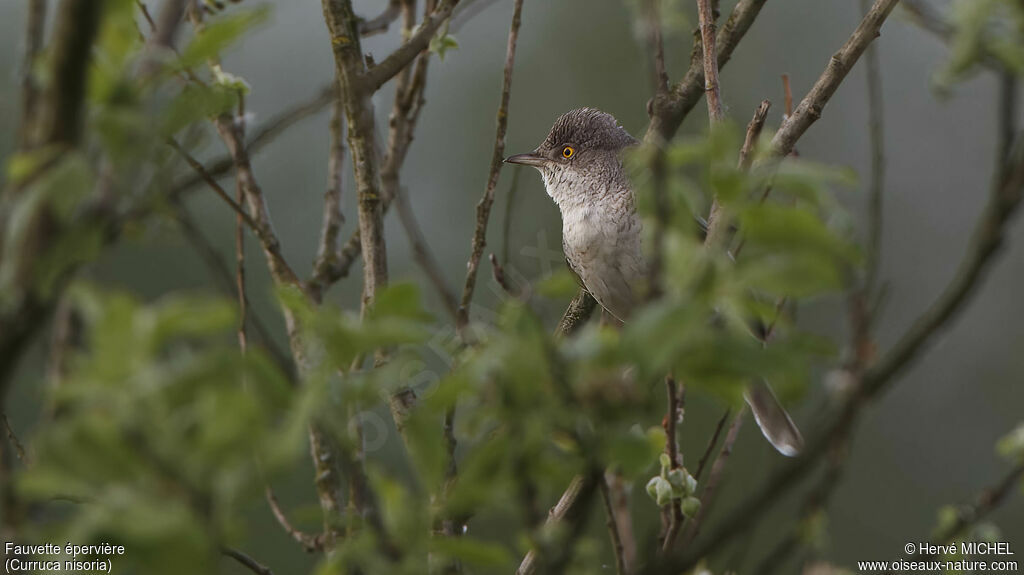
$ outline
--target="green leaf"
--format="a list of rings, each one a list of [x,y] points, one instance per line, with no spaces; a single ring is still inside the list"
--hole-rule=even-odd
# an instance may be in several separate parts
[[[219,84],[204,86],[188,84],[170,103],[165,110],[161,120],[160,133],[166,136],[172,136],[193,123],[230,112],[236,107],[238,100],[238,92]]]
[[[181,70],[195,67],[210,59],[215,59],[219,57],[222,51],[235,42],[248,30],[264,21],[270,13],[268,9],[263,7],[255,9],[239,11],[210,20],[183,50],[179,63]]]
[[[429,51],[438,54],[442,62],[448,50],[458,48],[459,44],[455,37],[447,33],[443,33],[434,36],[431,40],[428,47]]]

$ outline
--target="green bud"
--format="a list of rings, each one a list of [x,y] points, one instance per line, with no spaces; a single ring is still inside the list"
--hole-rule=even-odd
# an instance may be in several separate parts
[[[646,490],[648,494],[653,500],[657,500],[657,481],[661,478],[657,476],[652,477],[646,485]]]
[[[697,480],[684,468],[681,469],[685,475],[686,484],[685,487],[685,491],[687,495],[692,495],[696,492],[697,488]]]
[[[674,497],[673,489],[670,483],[666,480],[664,478],[658,477],[658,482],[656,485],[656,502],[659,507],[669,504]]]
[[[656,502],[659,507],[667,504],[673,499],[673,490],[671,484],[664,478],[660,476],[655,476],[647,483],[646,488],[648,495]]]
[[[659,457],[660,464],[662,468],[669,468],[671,464],[671,461],[668,455],[663,452]]]
[[[695,497],[690,496],[683,499],[681,503],[681,510],[685,516],[692,519],[699,512],[701,505],[701,501]]]

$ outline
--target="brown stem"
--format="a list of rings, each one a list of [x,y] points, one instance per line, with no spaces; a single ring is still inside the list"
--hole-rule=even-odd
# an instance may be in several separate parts
[[[476,283],[477,269],[486,244],[486,234],[489,217],[495,194],[495,189],[503,162],[512,76],[522,11],[523,0],[514,0],[512,21],[509,29],[501,95],[496,117],[496,132],[488,178],[483,196],[476,206],[476,224],[471,245],[471,253],[467,266],[467,273],[458,311],[457,329],[461,334],[469,321],[469,309]]]
[[[667,410],[664,423],[664,430],[667,438],[665,452],[669,458],[671,469],[681,468],[676,429],[681,405],[679,385],[670,375],[665,380],[667,395]],[[667,551],[673,546],[676,537],[685,519],[681,506],[681,500],[673,499],[670,505],[668,518],[669,522],[661,547],[661,551]]]

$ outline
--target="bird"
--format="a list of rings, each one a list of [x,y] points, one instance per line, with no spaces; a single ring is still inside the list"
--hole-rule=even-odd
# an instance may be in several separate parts
[[[639,303],[648,268],[642,244],[642,221],[636,210],[636,198],[622,157],[625,151],[640,144],[612,115],[593,108],[579,108],[565,113],[558,118],[541,144],[531,152],[509,156],[504,162],[533,167],[540,172],[546,191],[561,212],[563,250],[568,266],[605,312],[624,324]],[[765,380],[758,378],[747,387],[744,396],[764,437],[784,456],[797,456],[803,447],[803,439],[798,429]]]

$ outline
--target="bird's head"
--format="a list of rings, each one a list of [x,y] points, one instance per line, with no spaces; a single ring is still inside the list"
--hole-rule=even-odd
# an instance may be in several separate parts
[[[535,167],[541,172],[549,194],[558,201],[559,189],[565,187],[573,188],[580,183],[596,179],[606,179],[613,174],[617,175],[622,172],[621,157],[623,150],[639,143],[618,122],[613,116],[592,108],[581,108],[566,113],[557,119],[546,138],[534,151],[505,158],[505,162]]]

